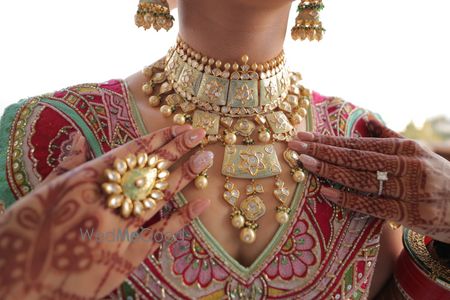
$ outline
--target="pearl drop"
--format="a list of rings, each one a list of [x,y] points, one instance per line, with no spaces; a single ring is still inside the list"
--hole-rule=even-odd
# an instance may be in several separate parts
[[[283,224],[287,223],[289,219],[289,217],[288,213],[283,211],[280,211],[276,213],[276,219],[278,223]]]
[[[259,133],[258,137],[259,141],[266,143],[270,141],[271,136],[269,132],[265,131],[263,131]]]
[[[305,117],[307,114],[307,110],[305,108],[301,108],[298,110],[298,114],[302,117]]]
[[[300,124],[302,122],[303,118],[302,116],[296,113],[296,114],[293,115],[291,121],[295,124]]]
[[[178,125],[182,125],[185,124],[186,120],[185,116],[182,114],[175,114],[174,118],[173,119],[174,123]]]
[[[142,90],[146,95],[150,95],[153,91],[153,88],[151,84],[147,83],[146,83],[142,86]]]
[[[168,117],[172,115],[172,108],[168,105],[165,105],[161,106],[160,110],[163,116]]]
[[[256,238],[256,234],[254,230],[250,228],[246,227],[242,229],[240,233],[240,239],[244,242],[248,244],[250,244],[254,242]]]
[[[150,96],[148,102],[149,100],[149,105],[153,107],[155,107],[159,106],[160,102],[160,97],[158,96],[152,95],[154,96]]]
[[[243,227],[245,223],[245,220],[243,216],[241,215],[236,215],[231,219],[232,226],[239,229]]]
[[[235,144],[237,140],[237,137],[235,133],[227,133],[225,136],[224,140],[226,144],[231,145]]]
[[[295,171],[293,175],[293,179],[294,181],[299,183],[304,181],[306,176],[305,175],[303,171],[299,170],[298,170],[296,171]]]
[[[195,183],[195,187],[198,189],[205,189],[208,185],[208,180],[206,176],[202,175],[198,176],[197,176],[194,183]]]

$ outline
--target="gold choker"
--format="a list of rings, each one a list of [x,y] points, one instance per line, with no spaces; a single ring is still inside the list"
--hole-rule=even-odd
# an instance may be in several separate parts
[[[289,87],[289,74],[287,69],[283,52],[274,59],[264,64],[248,64],[249,59],[247,55],[242,56],[243,65],[224,63],[202,55],[189,48],[185,43],[178,39],[177,46],[168,52],[165,69],[169,83],[173,85],[175,91],[201,109],[229,115],[252,115],[270,111],[278,107],[283,99],[287,96]]]
[[[232,208],[230,215],[231,224],[240,230],[240,239],[246,243],[252,243],[256,238],[257,222],[266,212],[266,207],[259,194],[264,193],[262,185],[257,183],[258,179],[274,177],[273,196],[278,203],[275,215],[276,221],[281,224],[289,222],[290,209],[287,205],[290,192],[279,176],[283,171],[274,146],[277,142],[287,143],[295,133],[295,127],[306,117],[311,95],[310,91],[302,87],[299,83],[301,76],[297,73],[289,73],[286,68],[284,54],[264,64],[248,66],[248,57],[244,56],[242,65],[233,64],[231,71],[229,63],[223,64],[219,61],[203,56],[178,39],[176,47],[171,49],[166,58],[147,68],[143,72],[148,81],[141,87],[149,97],[149,105],[159,108],[164,117],[172,117],[175,124],[191,123],[193,127],[200,127],[206,129],[206,137],[201,147],[214,143],[224,144],[224,159],[222,165],[222,174],[225,178],[223,198]],[[306,176],[298,163],[298,155],[294,150],[286,149],[282,157],[289,166],[293,181],[298,183],[304,181]],[[206,188],[208,183],[206,171],[195,179],[195,186],[200,189]],[[243,193],[231,180],[233,178],[250,180]]]

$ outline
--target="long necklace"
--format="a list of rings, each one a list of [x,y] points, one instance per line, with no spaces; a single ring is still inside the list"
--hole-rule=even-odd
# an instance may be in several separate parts
[[[273,195],[278,202],[275,218],[278,223],[283,224],[289,221],[290,208],[286,204],[291,193],[279,176],[282,170],[275,148],[275,143],[285,143],[291,140],[295,132],[295,125],[299,124],[306,117],[311,95],[309,91],[300,85],[300,73],[288,73],[283,52],[275,58],[263,64],[248,64],[249,59],[247,55],[242,56],[242,64],[226,63],[201,55],[178,38],[176,46],[169,51],[165,59],[145,68],[143,72],[148,81],[141,87],[148,96],[151,107],[159,107],[164,117],[173,117],[174,123],[181,125],[187,123],[206,130],[206,137],[201,146],[220,142],[225,147],[222,168],[224,179],[224,189],[223,198],[231,207],[230,219],[232,225],[240,230],[240,239],[246,243],[253,243],[256,238],[257,222],[266,212],[266,207],[259,195],[264,193],[263,185],[257,183],[259,179],[271,177],[275,180]],[[304,181],[306,175],[298,164],[298,153],[288,149],[283,152],[283,157],[289,166],[293,180],[298,183]],[[241,198],[241,192],[232,181],[232,177],[249,180],[249,184],[245,187],[245,196]],[[195,179],[195,186],[200,189],[206,188],[208,183],[206,171]]]

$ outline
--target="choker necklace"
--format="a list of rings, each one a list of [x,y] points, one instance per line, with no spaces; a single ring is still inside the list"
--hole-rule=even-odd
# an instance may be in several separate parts
[[[257,183],[258,179],[274,177],[274,185],[273,196],[279,203],[276,209],[275,218],[278,223],[284,224],[289,221],[290,208],[285,204],[289,199],[290,191],[279,177],[282,171],[274,143],[285,143],[291,140],[295,133],[295,125],[299,125],[307,115],[307,108],[310,104],[311,92],[299,84],[301,74],[288,72],[283,52],[271,61],[261,64],[248,65],[249,59],[247,55],[242,56],[242,65],[226,63],[204,56],[192,49],[178,37],[176,46],[170,49],[166,57],[151,66],[144,68],[143,73],[147,79],[142,88],[149,98],[149,104],[153,107],[159,107],[164,117],[173,117],[174,123],[181,125],[187,123],[206,130],[206,136],[201,145],[203,149],[207,144],[220,143],[225,147],[222,168],[224,179],[224,189],[223,198],[231,207],[230,219],[232,225],[240,230],[240,239],[246,243],[253,243],[256,238],[257,222],[266,212],[266,207],[263,201],[258,195],[264,193],[263,185]],[[289,166],[293,181],[298,183],[303,182],[306,176],[298,161],[299,154],[288,148],[283,154],[283,158]],[[195,180],[195,188],[204,189],[208,186],[207,171],[203,171]],[[245,196],[241,198],[241,191],[232,183],[232,178],[246,179],[250,181],[245,190]]]

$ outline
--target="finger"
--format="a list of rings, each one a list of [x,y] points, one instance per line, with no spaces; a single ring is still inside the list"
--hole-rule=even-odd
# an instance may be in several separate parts
[[[365,171],[370,171],[374,172],[379,171],[385,171],[396,176],[402,176],[406,175],[407,165],[411,160],[411,158],[405,156],[391,155],[370,151],[366,151],[354,149],[342,148],[318,143],[297,141],[293,141],[289,143],[289,147],[297,152],[311,156],[319,160],[351,169]]]
[[[189,184],[199,174],[206,169],[212,166],[213,162],[214,154],[210,151],[205,151],[201,150],[196,153],[189,158],[189,160],[185,162],[171,173],[167,179],[168,187],[164,192],[162,198],[157,200],[155,207],[150,210],[146,212],[142,215],[141,224],[149,219],[164,206],[167,202],[172,200],[174,195],[179,192]]]
[[[178,136],[174,139],[154,152],[160,157],[169,161],[169,166],[176,162],[183,156],[194,148],[199,145],[204,138],[206,133],[204,129],[200,128],[189,130]]]
[[[335,165],[317,160],[313,157],[302,154],[299,158],[303,165],[303,167],[321,177],[329,179],[346,187],[360,192],[376,194],[379,188],[379,183],[376,172],[359,171],[337,166]],[[403,189],[404,185],[400,177],[389,176],[388,181],[384,181],[384,187],[381,194],[388,197],[397,198],[405,194]]]
[[[387,127],[381,122],[379,120],[372,116],[368,116],[366,121],[367,123],[367,127],[371,136],[375,137],[384,138],[404,138],[403,136],[398,133]]]
[[[319,143],[332,146],[351,149],[355,149],[367,151],[372,151],[382,153],[389,155],[397,155],[414,156],[419,149],[418,145],[413,141],[408,139],[394,138],[353,138],[322,135],[309,132],[299,132],[297,136],[299,139],[303,141]]]
[[[111,151],[104,155],[97,161],[95,161],[95,164],[99,169],[111,167],[117,158],[125,159],[127,155],[131,154],[144,153],[151,154],[177,137],[192,129],[192,126],[188,125],[179,126],[175,125],[175,126],[168,127],[160,129],[150,134],[133,140]]]
[[[206,199],[199,199],[189,203],[175,212],[167,218],[161,220],[148,228],[143,229],[140,234],[141,240],[148,242],[131,243],[127,249],[125,254],[129,259],[133,259],[137,263],[141,262],[144,258],[153,253],[163,243],[168,240],[175,238],[182,229],[207,209],[210,204],[210,200]]]
[[[42,184],[48,182],[61,175],[67,172],[84,163],[89,160],[89,151],[88,144],[82,134],[77,132],[72,136],[72,140],[70,146],[70,151],[67,156],[65,156],[60,164],[54,168],[51,172],[41,183]]]
[[[367,196],[359,195],[349,192],[341,191],[331,188],[321,187],[321,193],[326,199],[331,201],[342,207],[379,218],[397,222],[402,222],[405,218],[404,214],[405,208],[405,203],[401,200],[386,198],[371,198]]]

